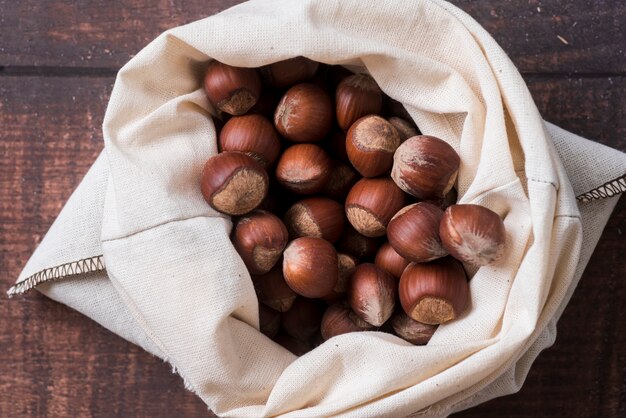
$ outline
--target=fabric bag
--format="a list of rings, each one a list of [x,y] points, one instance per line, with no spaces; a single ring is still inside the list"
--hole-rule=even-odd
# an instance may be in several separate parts
[[[22,272],[10,295],[33,288],[87,315],[110,330],[169,362],[207,406],[219,416],[246,417],[277,416],[443,416],[518,390],[538,353],[554,342],[558,319],[570,298],[620,193],[626,191],[626,155],[579,137],[543,121],[520,74],[503,51],[482,27],[458,8],[442,0],[379,2],[312,0],[300,1],[270,0],[245,3],[205,19],[166,31],[140,52],[118,74],[103,124],[105,149],[85,177]],[[209,115],[215,113],[201,87],[201,73],[211,59],[242,67],[256,67],[300,55],[322,62],[370,72],[385,93],[402,103],[423,133],[443,138],[455,148],[462,159],[457,186],[460,202],[482,204],[502,215],[507,231],[506,255],[496,264],[476,270],[470,283],[471,307],[457,320],[439,327],[428,346],[414,346],[387,333],[369,332],[337,336],[298,359],[258,331],[258,303],[249,274],[230,241],[231,220],[207,207],[199,188],[200,171],[207,158],[217,152],[215,129]]]

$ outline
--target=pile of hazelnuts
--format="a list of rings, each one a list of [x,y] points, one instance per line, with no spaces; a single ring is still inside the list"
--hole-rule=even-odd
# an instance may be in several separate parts
[[[299,356],[332,336],[352,332],[374,330],[393,333],[414,344],[427,344],[439,324],[458,318],[469,304],[469,287],[464,265],[483,266],[498,260],[504,251],[505,229],[499,215],[480,205],[456,204],[455,183],[461,159],[446,141],[421,134],[401,105],[384,94],[370,74],[354,74],[340,66],[325,66],[301,56],[256,69],[235,67],[212,60],[204,76],[204,88],[218,115],[215,119],[220,152],[207,160],[202,173],[201,190],[210,207],[233,218],[232,243],[250,272],[259,300],[261,331]]]

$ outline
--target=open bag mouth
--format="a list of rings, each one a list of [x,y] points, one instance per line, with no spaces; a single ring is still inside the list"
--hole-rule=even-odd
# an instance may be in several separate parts
[[[93,206],[93,228],[99,239],[79,258],[54,265],[35,260],[10,291],[17,294],[44,283],[44,292],[54,292],[53,279],[106,271],[106,292],[132,324],[133,332],[113,329],[127,338],[140,338],[147,349],[169,362],[198,396],[217,414],[228,416],[328,416],[405,415],[422,411],[438,415],[500,394],[489,386],[499,378],[511,379],[513,387],[521,385],[514,367],[524,357],[522,379],[539,351],[553,342],[556,322],[584,267],[579,262],[583,240],[582,218],[571,182],[553,142],[563,133],[543,121],[519,73],[494,40],[470,17],[445,1],[415,1],[404,9],[391,4],[367,5],[360,2],[305,1],[296,3],[275,0],[248,2],[211,17],[166,31],[135,56],[118,74],[103,123],[105,151],[73,198],[74,212]],[[389,97],[402,103],[423,134],[440,137],[455,149],[462,160],[457,181],[459,203],[483,204],[502,217],[507,231],[505,255],[495,264],[471,271],[469,308],[457,320],[440,326],[427,346],[414,346],[384,332],[347,333],[330,339],[302,357],[296,357],[259,332],[258,301],[249,272],[230,241],[231,219],[208,207],[198,185],[204,161],[218,152],[216,132],[210,116],[218,116],[201,86],[201,74],[212,59],[237,67],[258,67],[297,56],[370,74]],[[578,195],[579,202],[625,191],[624,175]],[[49,235],[62,233],[53,226]]]

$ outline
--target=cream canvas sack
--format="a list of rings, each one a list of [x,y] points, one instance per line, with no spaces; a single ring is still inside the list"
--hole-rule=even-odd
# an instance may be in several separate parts
[[[214,413],[235,417],[287,416],[298,417],[347,416],[355,417],[442,416],[518,390],[538,352],[554,343],[557,321],[570,298],[618,197],[626,188],[626,155],[574,135],[543,121],[520,74],[495,41],[463,11],[441,0],[379,2],[345,1],[268,1],[251,1],[211,17],[167,31],[138,53],[118,74],[103,124],[105,148],[23,270],[11,294],[33,288],[87,315],[110,330],[169,362]],[[229,241],[230,219],[208,208],[199,189],[200,172],[206,159],[217,152],[215,130],[209,115],[214,113],[200,85],[202,71],[212,58],[236,66],[255,67],[299,55],[328,64],[340,64],[372,74],[384,92],[404,105],[423,133],[441,137],[456,149],[462,160],[457,186],[461,202],[483,204],[503,216],[507,232],[506,256],[495,265],[476,270],[470,283],[471,306],[460,319],[439,327],[428,346],[414,346],[386,333],[372,332],[341,335],[298,358],[258,332],[258,302],[248,272]]]

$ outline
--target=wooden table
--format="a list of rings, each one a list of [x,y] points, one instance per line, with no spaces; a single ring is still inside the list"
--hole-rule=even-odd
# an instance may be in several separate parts
[[[117,69],[161,31],[217,12],[240,1],[177,0],[161,1],[119,0],[49,1],[0,1],[0,289],[0,413],[0,417],[207,417],[206,406],[187,390],[167,364],[96,325],[91,320],[34,292],[9,303],[4,294],[83,175],[103,147],[100,126]],[[626,3],[614,0],[544,0],[454,0],[474,17],[497,39],[519,67],[544,117],[566,129],[626,151]],[[625,256],[626,204],[621,200],[574,295],[559,324],[557,343],[537,359],[520,393],[493,401],[459,415],[470,417],[499,416],[522,417],[534,416],[607,417],[626,416],[626,269]]]

